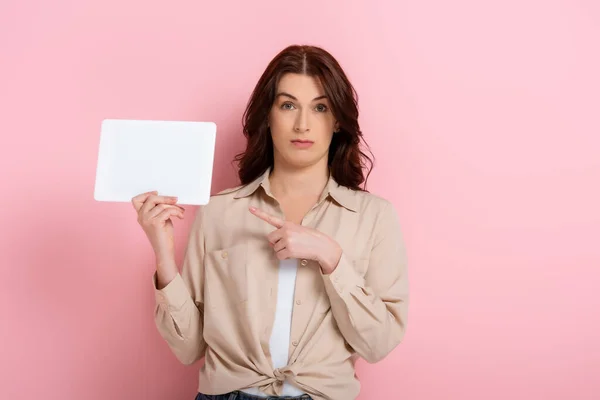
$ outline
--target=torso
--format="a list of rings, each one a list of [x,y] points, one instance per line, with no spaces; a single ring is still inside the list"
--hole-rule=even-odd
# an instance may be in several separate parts
[[[277,383],[274,377],[274,367],[284,362],[275,360],[288,354],[288,363],[283,369],[287,371],[286,379],[293,375],[300,385],[293,385],[317,398],[316,393],[324,393],[333,398],[354,398],[358,393],[359,385],[354,368],[355,355],[336,326],[317,261],[312,260],[300,267],[293,268],[297,275],[289,275],[290,284],[280,288],[282,267],[265,239],[275,228],[250,213],[248,207],[255,207],[277,217],[315,229],[335,239],[341,246],[345,256],[360,275],[365,276],[369,263],[369,255],[374,239],[373,231],[380,211],[384,209],[385,201],[373,195],[344,188],[334,188],[343,205],[336,200],[326,197],[322,202],[317,196],[283,197],[270,196],[260,187],[251,192],[243,188],[232,188],[212,197],[210,203],[202,209],[204,215],[202,228],[205,240],[204,279],[202,287],[205,325],[202,332],[207,345],[205,366],[200,375],[201,384],[208,391],[232,391],[247,386],[272,389]],[[277,320],[278,304],[291,306],[291,319],[285,333],[272,335],[280,325]],[[273,360],[270,356],[272,339],[281,336],[289,345],[287,350],[278,351]],[[279,302],[279,292],[288,293],[290,297]],[[289,310],[284,313],[286,321],[290,316]],[[332,373],[336,379],[326,379]],[[232,351],[232,343],[239,347]]]
[[[278,368],[284,367],[288,361],[288,349],[290,342],[291,316],[292,316],[297,266],[298,260],[293,259],[279,261],[279,267],[278,292],[275,314],[275,319],[273,328],[270,339],[270,348],[272,357],[273,367]],[[278,196],[277,200],[286,220],[300,225],[305,216],[318,201],[318,196],[304,196],[293,198],[294,197]],[[305,393],[289,383],[285,381],[282,394],[288,396],[298,396]],[[243,392],[261,397],[268,397],[265,393],[261,392],[258,388],[251,388],[243,390]]]

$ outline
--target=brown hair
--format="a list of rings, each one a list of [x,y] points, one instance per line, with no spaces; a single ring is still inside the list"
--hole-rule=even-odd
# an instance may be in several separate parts
[[[368,146],[364,140],[358,121],[357,93],[339,64],[331,54],[319,47],[303,45],[292,45],[281,51],[269,64],[257,83],[250,98],[243,116],[243,133],[247,140],[247,145],[245,151],[235,156],[234,161],[238,162],[240,180],[242,184],[247,184],[259,177],[274,163],[273,152],[273,144],[268,125],[268,116],[275,99],[278,82],[284,73],[295,73],[308,75],[319,79],[330,102],[332,112],[339,125],[339,131],[334,134],[329,149],[328,163],[332,177],[340,185],[356,190],[361,190],[360,185],[366,182],[373,166],[373,160],[360,149],[361,140]],[[364,177],[363,169],[368,169],[367,178]]]

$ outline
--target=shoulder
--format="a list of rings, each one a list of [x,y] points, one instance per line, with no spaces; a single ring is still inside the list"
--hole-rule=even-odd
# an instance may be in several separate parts
[[[356,199],[356,202],[358,206],[359,212],[372,214],[375,215],[380,215],[388,213],[394,209],[394,207],[391,201],[379,195],[369,192],[358,190],[351,190]]]
[[[376,236],[383,237],[387,235],[394,235],[398,232],[401,223],[398,211],[392,202],[388,199],[380,195],[362,191],[356,191],[358,210],[364,220],[371,223]]]
[[[233,195],[236,193],[246,185],[239,185],[237,186],[225,189],[215,194],[211,195],[211,200],[214,198],[222,197],[228,195]]]
[[[242,211],[242,210],[247,203],[247,200],[242,197],[237,195],[240,194],[240,190],[247,185],[238,185],[240,186],[231,187],[220,191],[211,195],[207,204],[202,207],[202,212],[204,216],[208,221],[213,220],[222,220],[226,215],[234,214]]]
[[[198,207],[195,214],[195,227],[200,227],[207,232],[213,232],[215,229],[218,230],[228,229],[233,222],[231,221],[239,221],[247,207],[247,199],[243,198],[236,199],[236,196],[244,185],[233,187],[225,189],[211,195],[207,203]]]
[[[211,195],[208,204],[205,205],[205,209],[208,211],[212,211],[218,209],[227,208],[228,204],[234,201],[236,195],[245,185],[238,185],[240,186],[231,187],[220,191]]]
[[[402,240],[402,233],[400,215],[392,202],[382,196],[366,192],[358,191],[356,193],[361,200],[358,204],[361,204],[361,212],[365,220],[371,221],[375,238],[375,242],[377,243],[386,238],[397,240]]]

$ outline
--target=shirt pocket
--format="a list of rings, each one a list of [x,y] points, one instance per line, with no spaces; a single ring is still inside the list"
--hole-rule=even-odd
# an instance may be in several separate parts
[[[248,301],[247,256],[247,247],[245,243],[211,251],[206,253],[205,260],[205,274],[206,272],[205,287],[206,297],[205,306],[212,308],[221,308],[228,304],[235,305]]]

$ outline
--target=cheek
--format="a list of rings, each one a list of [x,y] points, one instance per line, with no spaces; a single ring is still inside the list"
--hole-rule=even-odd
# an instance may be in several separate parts
[[[320,142],[322,145],[322,151],[325,153],[329,151],[329,149],[331,142],[331,135],[329,135],[327,136],[322,138]]]
[[[327,145],[331,142],[333,135],[334,127],[334,123],[328,119],[322,119],[324,120],[319,122],[315,127],[319,126],[318,127],[318,135],[319,141]]]
[[[286,134],[285,136],[284,131],[281,126],[275,125],[271,125],[270,134],[271,132],[271,137],[274,143],[279,143],[286,139]]]
[[[285,143],[289,140],[289,136],[286,132],[286,128],[281,123],[281,121],[277,121],[276,123],[271,124],[270,133],[273,142],[273,146],[281,151],[285,149]]]
[[[271,116],[270,121],[270,127],[271,133],[274,139],[283,135],[287,132],[292,131],[294,122],[290,117],[284,115],[278,114],[280,115],[275,115]]]
[[[326,114],[318,116],[318,117],[315,121],[315,122],[319,127],[320,131],[325,132],[329,134],[332,134],[335,129],[335,120],[332,114],[330,113],[326,113]]]

